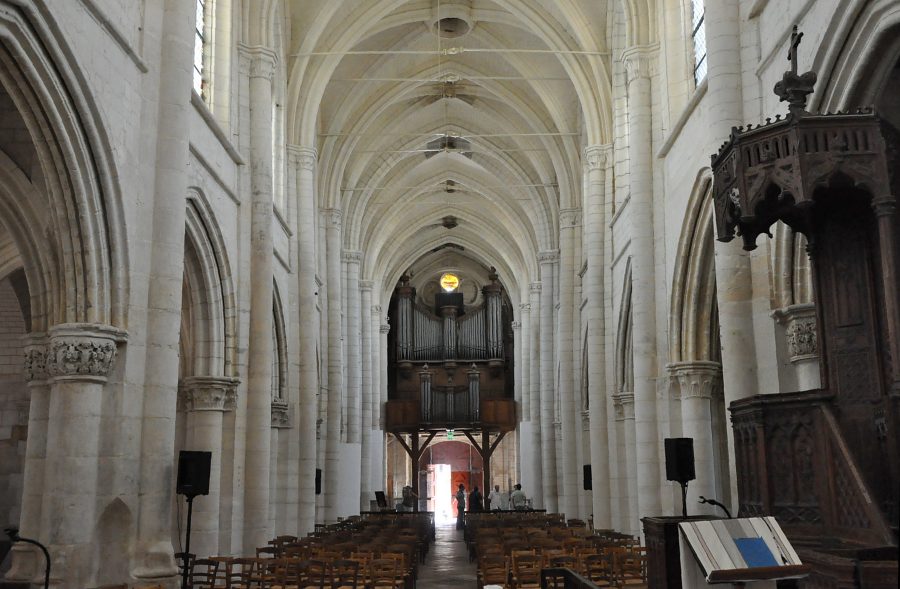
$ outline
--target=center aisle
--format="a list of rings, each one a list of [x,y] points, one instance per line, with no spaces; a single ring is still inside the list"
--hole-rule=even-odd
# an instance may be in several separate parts
[[[467,549],[462,530],[456,530],[454,524],[437,527],[435,543],[428,553],[426,563],[420,565],[417,582],[418,589],[433,589],[472,588],[476,587],[476,567],[474,562],[469,562]]]

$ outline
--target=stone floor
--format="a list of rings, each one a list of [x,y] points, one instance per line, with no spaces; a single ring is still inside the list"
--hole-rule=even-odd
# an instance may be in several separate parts
[[[462,588],[468,589],[476,587],[476,570],[475,563],[468,560],[468,552],[463,536],[463,532],[456,530],[455,525],[437,527],[435,542],[428,553],[426,562],[420,566],[417,582],[417,589],[439,589]]]

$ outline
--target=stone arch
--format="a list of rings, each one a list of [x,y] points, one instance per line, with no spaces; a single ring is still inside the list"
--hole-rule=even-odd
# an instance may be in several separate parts
[[[617,393],[625,391],[634,391],[634,374],[632,332],[633,315],[632,310],[632,291],[631,262],[629,257],[623,279],[623,291],[621,300],[616,340],[615,365],[615,389]]]
[[[707,168],[699,175],[689,202],[683,224],[676,257],[670,308],[670,363],[705,361],[721,362],[714,254],[713,221],[713,201],[711,197],[712,177]]]
[[[0,84],[12,101],[30,137],[41,187],[37,188],[5,160],[0,167],[0,219],[12,235],[21,256],[30,285],[33,329],[38,332],[60,323],[87,323],[124,326],[127,300],[127,250],[118,178],[108,154],[113,153],[99,122],[96,106],[82,90],[88,86],[63,42],[54,22],[38,9],[3,0],[0,4]],[[40,198],[22,198],[22,194],[32,194]]]
[[[282,403],[287,403],[286,393],[287,375],[287,344],[283,305],[280,293],[276,282],[273,292],[273,349],[272,382],[272,400]]]
[[[222,376],[234,376],[236,347],[236,326],[235,297],[230,268],[223,238],[218,224],[202,193],[195,189],[191,189],[187,198],[185,237],[184,292],[182,318],[182,351],[188,355],[183,375]]]

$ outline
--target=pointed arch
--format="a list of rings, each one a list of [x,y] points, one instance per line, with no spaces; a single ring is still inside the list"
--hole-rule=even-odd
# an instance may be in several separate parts
[[[712,176],[709,169],[703,169],[698,176],[688,204],[683,224],[676,257],[670,308],[670,363],[703,361],[720,362],[720,352],[713,226],[713,201],[711,196]]]
[[[198,188],[190,188],[187,198],[185,236],[185,303],[189,305],[183,313],[183,321],[188,321],[190,348],[184,350],[188,354],[190,366],[185,366],[186,374],[231,377],[236,375],[236,318],[234,286],[224,240],[218,223],[203,193]]]
[[[633,322],[632,297],[632,272],[631,259],[628,258],[623,279],[623,291],[621,300],[616,340],[615,369],[615,392],[634,391],[634,374],[632,328]]]
[[[44,331],[51,325],[63,323],[91,323],[126,327],[125,312],[128,296],[127,248],[120,190],[115,179],[119,177],[108,155],[114,153],[99,122],[100,118],[96,104],[83,91],[88,85],[45,5],[27,6],[6,0],[0,2],[0,85],[7,92],[23,120],[32,141],[43,182],[40,200],[29,202],[9,190],[13,172],[2,165],[5,180],[0,187],[0,216],[8,227],[15,225],[13,236],[24,263],[31,288],[33,330]]]

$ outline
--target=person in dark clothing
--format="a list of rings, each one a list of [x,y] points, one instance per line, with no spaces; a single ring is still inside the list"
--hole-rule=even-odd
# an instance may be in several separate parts
[[[479,512],[483,510],[483,499],[478,487],[476,485],[470,494],[469,499],[469,512]]]
[[[464,517],[464,513],[466,505],[466,496],[464,484],[459,484],[457,492],[455,496],[457,503],[457,520],[456,529],[464,529],[464,525],[465,521]]]

